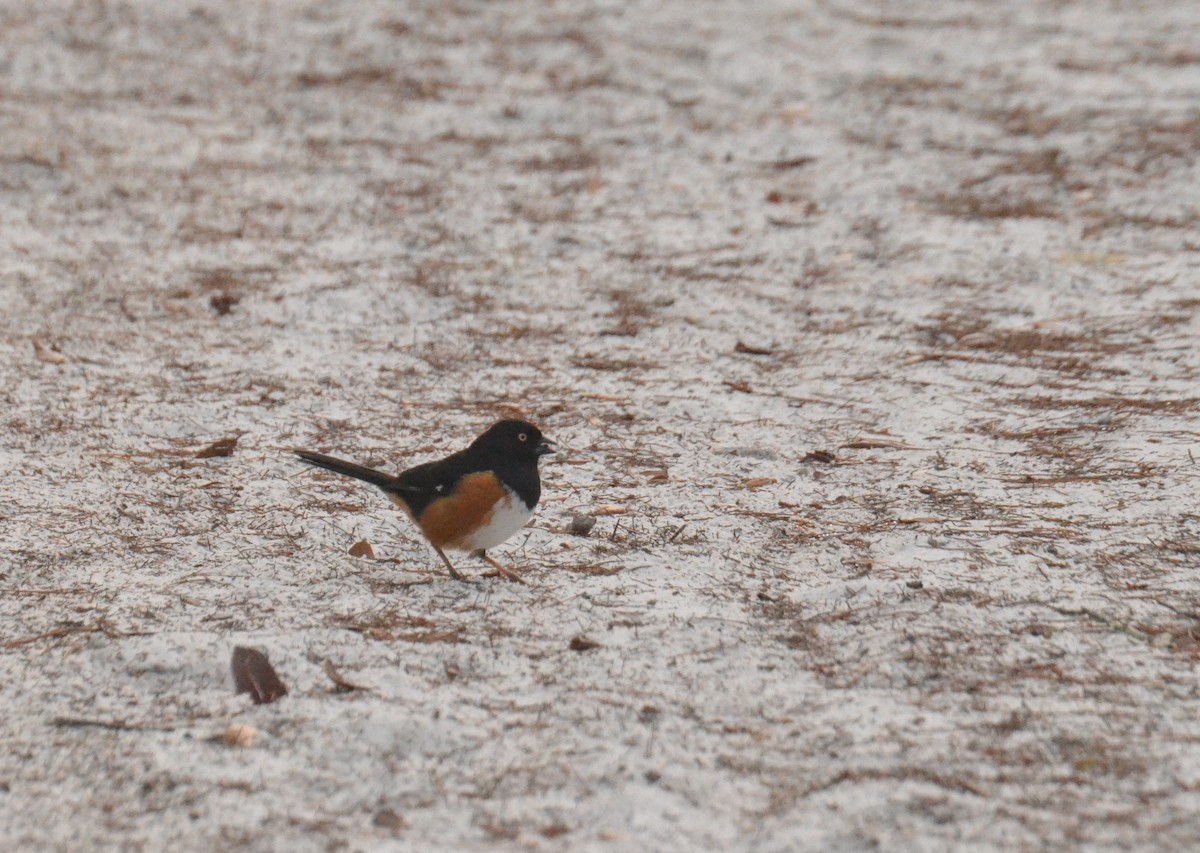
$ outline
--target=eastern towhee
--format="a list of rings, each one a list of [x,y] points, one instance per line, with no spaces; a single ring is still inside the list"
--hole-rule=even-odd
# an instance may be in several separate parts
[[[503,577],[520,582],[520,578],[487,555],[486,550],[501,544],[528,522],[540,498],[539,457],[553,451],[553,445],[530,423],[520,420],[502,420],[493,425],[467,448],[438,461],[423,463],[393,476],[357,464],[307,450],[296,450],[297,457],[313,465],[373,484],[410,515],[446,565],[453,578],[466,581],[445,555],[444,549],[466,550],[485,558]]]

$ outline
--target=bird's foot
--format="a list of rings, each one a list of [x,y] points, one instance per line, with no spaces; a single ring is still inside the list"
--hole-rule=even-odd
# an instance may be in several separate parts
[[[519,575],[504,566],[483,551],[479,551],[475,554],[487,562],[493,567],[494,572],[485,573],[485,576],[498,576],[510,581],[519,583],[527,586],[531,584]]]

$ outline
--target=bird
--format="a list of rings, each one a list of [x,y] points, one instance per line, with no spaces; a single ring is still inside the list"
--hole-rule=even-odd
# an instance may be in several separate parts
[[[511,537],[529,521],[540,499],[541,487],[538,468],[539,458],[555,451],[555,446],[536,426],[525,420],[507,419],[496,422],[464,449],[438,460],[416,465],[395,476],[315,451],[296,449],[292,451],[305,463],[372,484],[411,517],[456,580],[468,582],[444,553],[449,549],[472,552],[490,563],[503,578],[524,583],[521,578],[485,553]]]

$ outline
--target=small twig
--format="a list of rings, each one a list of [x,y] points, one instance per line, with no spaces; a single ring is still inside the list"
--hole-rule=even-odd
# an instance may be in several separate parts
[[[16,648],[34,643],[44,639],[58,638],[81,633],[96,633],[102,630],[99,625],[80,625],[60,628],[30,636],[6,641],[0,644],[0,648]]]
[[[19,588],[7,590],[5,594],[14,595],[37,596],[44,596],[62,594],[75,594],[87,592],[88,590],[82,587],[74,587],[70,588]]]
[[[1054,605],[1046,605],[1053,611],[1065,616],[1085,616],[1090,619],[1113,630],[1125,632],[1129,629],[1129,624],[1107,616],[1090,608],[1082,607],[1076,609]]]
[[[325,659],[323,663],[323,669],[328,678],[333,682],[336,688],[337,692],[350,692],[355,691],[368,690],[368,688],[345,679],[338,670],[331,660]]]
[[[735,353],[763,356],[769,356],[773,354],[773,350],[769,348],[753,345],[746,344],[739,340],[736,344],[734,350]]]
[[[49,721],[49,725],[60,728],[100,728],[118,731],[174,731],[172,727],[136,725],[123,720],[104,720],[70,717],[55,717]]]
[[[1198,621],[1200,621],[1200,613],[1194,609],[1189,611],[1181,609],[1164,600],[1153,598],[1147,600],[1149,600],[1161,606],[1182,617]]]
[[[856,770],[848,769],[840,772],[828,779],[810,784],[803,792],[804,797],[833,788],[845,782],[859,782],[867,780],[916,781],[981,797],[987,797],[986,791],[972,781],[920,767],[900,767],[898,768],[867,768]]]

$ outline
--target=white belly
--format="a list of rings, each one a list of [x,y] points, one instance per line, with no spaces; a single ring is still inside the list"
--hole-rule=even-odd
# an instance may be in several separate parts
[[[457,548],[473,551],[490,549],[504,542],[524,526],[533,515],[533,510],[527,509],[517,496],[510,491],[507,496],[495,505],[488,523],[456,544]]]

